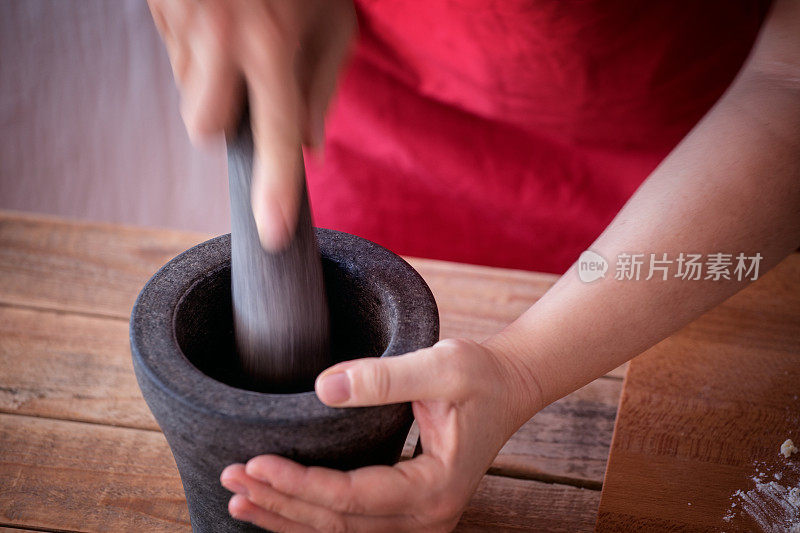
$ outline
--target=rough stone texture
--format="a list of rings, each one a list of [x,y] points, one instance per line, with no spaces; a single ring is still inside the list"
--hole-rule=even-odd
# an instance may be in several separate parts
[[[234,332],[238,354],[256,389],[278,384],[288,392],[301,389],[331,363],[328,311],[319,252],[314,232],[305,184],[302,153],[298,144],[296,171],[302,178],[302,193],[295,231],[286,248],[277,252],[265,251],[261,246],[251,207],[251,182],[253,166],[253,139],[249,116],[246,112],[237,132],[228,139],[228,169],[231,210],[231,266]]]
[[[135,372],[143,395],[170,444],[186,492],[193,529],[197,532],[259,531],[253,527],[234,520],[226,513],[230,494],[218,482],[223,467],[265,453],[277,453],[303,463],[347,469],[373,464],[392,464],[397,460],[413,418],[409,403],[365,408],[331,409],[320,402],[313,391],[285,394],[251,391],[241,379],[233,344],[230,284],[230,238],[227,234],[196,246],[171,260],[149,280],[137,299],[131,318],[131,346]],[[337,361],[373,355],[393,356],[431,345],[438,339],[438,313],[432,294],[420,276],[402,259],[376,244],[345,233],[318,229],[317,233],[330,309],[332,354]]]

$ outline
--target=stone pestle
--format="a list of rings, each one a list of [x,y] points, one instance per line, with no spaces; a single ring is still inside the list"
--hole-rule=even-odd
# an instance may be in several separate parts
[[[312,222],[303,166],[301,149],[298,145],[298,172],[303,173],[301,200],[295,231],[286,248],[276,252],[267,251],[261,246],[251,206],[251,184],[254,148],[249,116],[246,111],[236,132],[227,138],[227,148],[231,217],[231,273],[234,334],[239,367],[253,390],[284,392],[307,390],[319,373],[331,364],[329,318],[320,254]]]

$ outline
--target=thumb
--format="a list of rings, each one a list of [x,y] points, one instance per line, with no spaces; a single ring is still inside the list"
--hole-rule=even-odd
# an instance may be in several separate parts
[[[321,401],[329,406],[349,407],[378,405],[441,398],[448,398],[458,388],[453,386],[458,380],[448,374],[451,368],[439,347],[434,346],[403,355],[380,358],[367,358],[340,363],[326,370],[318,376],[315,385],[316,392]]]

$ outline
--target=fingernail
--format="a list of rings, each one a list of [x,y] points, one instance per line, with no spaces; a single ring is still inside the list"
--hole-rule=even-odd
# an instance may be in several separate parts
[[[246,463],[245,467],[245,471],[249,476],[254,478],[260,481],[265,483],[269,483],[268,477],[263,473],[262,464],[261,460],[257,457],[252,459]]]
[[[254,219],[262,246],[265,250],[274,251],[281,249],[284,245],[287,239],[288,233],[287,225],[282,210],[277,202],[261,199],[253,199],[253,211]]]
[[[229,500],[228,508],[230,515],[237,520],[246,521],[252,521],[250,514],[246,509],[250,505],[248,500],[244,495],[236,494]]]
[[[234,480],[222,480],[222,485],[227,489],[232,492],[248,497],[249,496],[249,492],[246,486]]]
[[[350,384],[349,379],[346,373],[340,372],[322,377],[316,387],[317,393],[322,401],[329,404],[338,404],[346,402],[350,397]]]

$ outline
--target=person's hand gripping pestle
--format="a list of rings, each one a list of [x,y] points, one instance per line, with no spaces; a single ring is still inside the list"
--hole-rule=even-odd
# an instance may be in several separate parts
[[[251,198],[251,185],[253,166],[253,137],[248,113],[246,111],[235,133],[227,138],[229,183],[231,207],[231,271],[234,332],[239,359],[246,378],[254,388],[269,390],[289,390],[311,384],[316,376],[331,363],[329,340],[329,318],[320,256],[313,228],[304,175],[297,182],[302,189],[296,225],[287,242],[280,250],[266,250],[260,240],[253,214]],[[296,172],[303,173],[302,151],[298,144]]]
[[[313,0],[294,2],[266,0],[147,0],[154,20],[166,46],[172,69],[181,94],[181,113],[193,143],[201,142],[223,131],[230,133],[237,126],[246,93],[255,140],[255,162],[249,125],[229,140],[232,205],[232,269],[237,345],[248,370],[255,378],[278,382],[309,382],[329,363],[327,345],[327,313],[303,177],[300,144],[319,150],[323,142],[324,116],[357,24],[352,0]],[[250,170],[253,165],[252,204]]]

